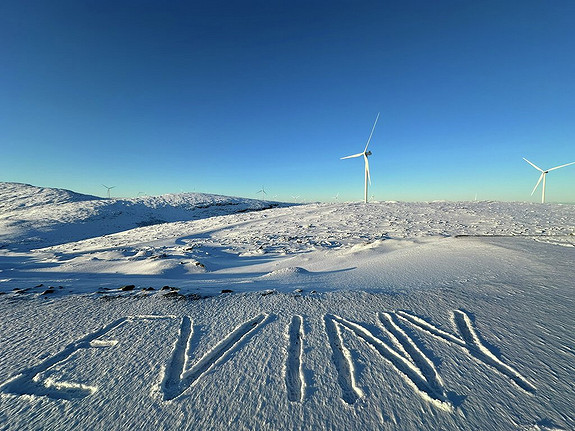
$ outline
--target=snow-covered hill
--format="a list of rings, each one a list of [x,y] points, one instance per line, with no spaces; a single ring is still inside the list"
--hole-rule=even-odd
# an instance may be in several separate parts
[[[32,222],[52,220],[53,244],[45,236],[33,250],[7,243],[0,253],[0,430],[180,430],[437,430],[542,431],[575,429],[575,298],[573,276],[575,257],[575,205],[486,202],[461,202],[346,204],[313,204],[247,212],[227,211],[252,206],[247,200],[193,195],[177,195],[141,200],[82,200],[11,211],[9,221],[21,229],[16,241],[36,235]],[[134,202],[134,214],[163,214],[179,221],[131,228],[121,214],[129,211]],[[181,221],[191,201],[191,212],[206,216]],[[56,242],[78,230],[78,241]],[[121,221],[129,228],[113,234]],[[113,208],[123,212],[110,219]],[[99,228],[107,235],[94,236]]]
[[[38,187],[20,183],[0,183],[0,245],[14,249],[27,249],[78,240],[127,230],[135,227],[177,221],[192,220],[215,216],[275,207],[280,204],[264,201],[199,193],[170,194],[159,196],[147,196],[125,199],[105,199],[93,196],[79,194],[68,190]]]
[[[14,211],[27,210],[33,207],[41,207],[49,204],[52,205],[64,204],[72,202],[78,202],[98,200],[103,199],[95,196],[81,194],[68,190],[53,188],[39,187],[31,185],[19,183],[0,182],[0,215],[6,215]]]

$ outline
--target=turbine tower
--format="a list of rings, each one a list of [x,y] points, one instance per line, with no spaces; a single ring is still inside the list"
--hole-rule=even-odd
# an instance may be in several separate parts
[[[364,198],[364,202],[367,203],[368,201],[368,182],[371,186],[371,181],[370,177],[368,157],[372,155],[371,151],[368,151],[367,149],[371,139],[378,120],[380,113],[378,113],[370,134],[363,152],[356,154],[340,158],[341,160],[350,158],[354,158],[363,156],[364,160],[365,168],[365,181]]]
[[[117,186],[113,186],[109,187],[103,184],[102,184],[107,190],[107,197],[110,198],[110,190],[116,187]]]
[[[541,172],[541,174],[538,181],[533,189],[533,190],[531,194],[532,196],[533,194],[541,182],[542,181],[543,182],[542,187],[542,198],[541,202],[545,204],[545,194],[546,176],[548,172],[564,167],[575,164],[575,162],[573,162],[566,164],[554,167],[550,169],[546,170],[544,170],[540,168],[525,158],[523,158],[524,160],[536,169]]]

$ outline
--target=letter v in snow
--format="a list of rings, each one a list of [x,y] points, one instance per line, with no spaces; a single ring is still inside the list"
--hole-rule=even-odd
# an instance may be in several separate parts
[[[165,371],[161,386],[165,401],[172,400],[180,395],[187,389],[195,384],[200,378],[214,367],[223,362],[234,351],[240,348],[242,343],[259,328],[269,317],[265,314],[261,314],[256,317],[245,322],[237,327],[193,365],[189,366],[192,358],[192,351],[191,342],[193,335],[193,328],[191,319],[185,315],[182,320],[179,336],[174,346],[171,359]]]

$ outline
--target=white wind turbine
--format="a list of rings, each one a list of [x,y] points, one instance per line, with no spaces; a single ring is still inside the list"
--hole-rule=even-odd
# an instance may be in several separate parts
[[[364,160],[365,168],[365,183],[364,198],[364,202],[367,203],[368,201],[368,181],[371,186],[371,181],[370,177],[368,157],[372,155],[371,151],[367,151],[367,149],[371,139],[379,117],[380,113],[378,113],[370,134],[365,147],[364,152],[340,158],[340,159],[344,160],[342,159],[354,158],[363,156]]]
[[[110,190],[116,187],[117,186],[112,186],[110,187],[103,184],[102,184],[107,190],[107,197],[110,198]]]
[[[542,201],[540,202],[544,203],[545,201],[545,192],[546,178],[546,174],[551,171],[554,170],[574,164],[575,164],[575,162],[568,163],[563,165],[557,166],[547,170],[544,170],[540,168],[525,158],[523,158],[524,160],[536,169],[541,172],[541,174],[538,181],[533,189],[533,190],[531,194],[532,196],[533,194],[541,182],[542,181],[543,182],[542,187]]]

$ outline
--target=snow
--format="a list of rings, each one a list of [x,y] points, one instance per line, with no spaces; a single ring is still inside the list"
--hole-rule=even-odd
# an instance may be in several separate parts
[[[572,267],[575,260],[575,205],[487,202],[460,202],[276,205],[267,202],[200,194],[171,195],[130,200],[99,199],[70,192],[1,182],[0,319],[0,429],[203,429],[274,430],[278,429],[389,430],[479,429],[484,430],[575,430],[575,321]],[[145,227],[144,220],[166,221]]]
[[[166,222],[198,219],[217,215],[266,209],[278,206],[279,203],[198,193],[171,194],[159,196],[146,196],[124,199],[105,199],[93,196],[79,194],[68,190],[43,188],[24,184],[0,182],[0,246],[9,243],[11,248],[19,247],[25,249],[78,240],[93,236],[100,236],[141,226],[153,225]]]

